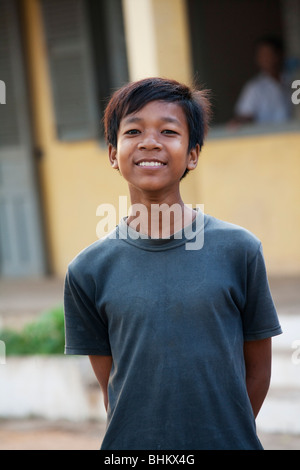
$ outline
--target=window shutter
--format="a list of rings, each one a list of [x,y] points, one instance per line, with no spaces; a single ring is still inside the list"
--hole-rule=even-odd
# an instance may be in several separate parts
[[[18,111],[17,103],[16,82],[16,77],[14,77],[14,73],[15,53],[13,49],[12,36],[10,31],[11,23],[13,20],[11,16],[11,9],[7,0],[0,0],[0,78],[5,84],[6,104],[0,104],[0,147],[14,145],[18,145],[20,137],[19,134]]]
[[[97,136],[97,121],[101,121],[96,111],[94,77],[91,56],[91,52],[84,0],[41,0],[43,18],[48,55],[58,139],[63,140],[78,140],[92,138]]]

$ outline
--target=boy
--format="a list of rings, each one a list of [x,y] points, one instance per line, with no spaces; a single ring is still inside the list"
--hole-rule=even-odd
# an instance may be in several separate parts
[[[87,354],[103,392],[107,415],[107,430],[101,448],[106,450],[159,449],[262,449],[255,428],[255,418],[268,391],[271,362],[271,336],[282,333],[269,290],[260,241],[246,230],[191,209],[181,199],[179,187],[181,178],[196,167],[208,124],[209,103],[204,92],[192,91],[186,86],[171,80],[152,78],[125,85],[113,95],[106,110],[104,121],[111,165],[127,180],[132,204],[139,208],[120,222],[112,234],[96,242],[79,254],[69,266],[65,288],[66,354]],[[187,249],[187,243],[202,234],[205,240],[194,249]],[[172,218],[163,217],[170,207],[177,208]],[[161,209],[158,219],[153,216],[159,204]]]

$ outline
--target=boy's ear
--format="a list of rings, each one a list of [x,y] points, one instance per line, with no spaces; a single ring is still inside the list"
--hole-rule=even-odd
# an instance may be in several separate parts
[[[109,144],[108,149],[109,155],[109,159],[111,164],[114,169],[118,169],[119,168],[118,166],[117,153],[117,149],[111,144]]]
[[[187,169],[190,170],[192,170],[196,168],[197,166],[200,153],[200,148],[199,144],[196,144],[195,148],[191,149],[189,153],[189,160],[187,165]]]

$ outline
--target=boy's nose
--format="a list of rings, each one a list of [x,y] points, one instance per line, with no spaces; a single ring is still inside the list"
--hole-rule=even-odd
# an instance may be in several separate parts
[[[144,136],[144,137],[138,145],[138,149],[141,150],[150,150],[159,149],[159,151],[162,147],[161,143],[152,135],[147,135],[149,136]]]

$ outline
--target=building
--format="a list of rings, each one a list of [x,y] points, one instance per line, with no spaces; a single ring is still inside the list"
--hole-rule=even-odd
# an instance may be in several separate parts
[[[294,105],[294,116],[291,121],[277,125],[249,125],[233,131],[226,124],[231,117],[234,104],[243,83],[255,73],[253,61],[253,41],[262,34],[279,34],[285,43],[291,81],[300,77],[300,0],[209,0],[62,0],[0,0],[0,79],[5,85],[6,102],[1,99],[0,110],[0,276],[7,277],[64,276],[68,263],[80,250],[97,239],[96,229],[99,218],[96,213],[98,205],[106,203],[119,207],[119,196],[128,196],[126,184],[109,164],[101,126],[101,117],[106,99],[113,90],[127,81],[150,76],[163,76],[189,83],[195,78],[213,91],[215,118],[196,171],[182,181],[184,200],[191,205],[204,204],[204,211],[222,219],[245,226],[262,240],[268,269],[271,274],[292,275],[300,273],[300,105]]]

